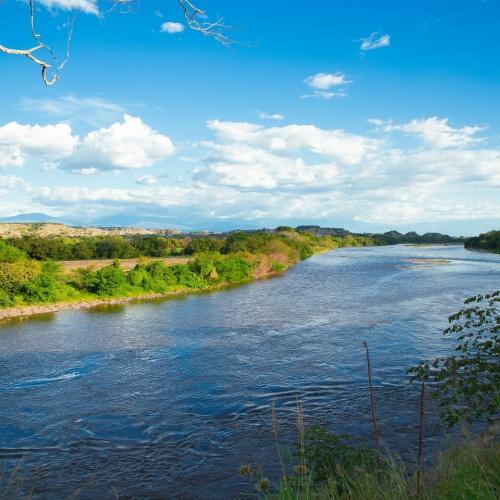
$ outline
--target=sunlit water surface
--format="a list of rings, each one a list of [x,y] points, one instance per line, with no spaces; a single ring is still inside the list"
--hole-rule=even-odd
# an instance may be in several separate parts
[[[280,442],[284,448],[295,440],[294,418],[298,399],[304,409],[306,424],[322,423],[335,432],[350,432],[359,443],[370,443],[369,403],[363,341],[368,340],[371,349],[380,429],[384,445],[411,462],[415,451],[417,412],[417,388],[409,385],[405,370],[416,361],[446,352],[452,345],[440,335],[448,315],[458,310],[467,296],[500,288],[500,256],[466,251],[460,247],[419,247],[401,246],[338,250],[309,259],[279,277],[216,293],[98,311],[69,311],[43,318],[6,324],[0,328],[0,461],[4,463],[0,484],[12,479],[11,468],[17,466],[14,485],[19,493],[32,492],[36,498],[62,499],[78,491],[83,498],[204,498],[229,498],[254,492],[253,484],[237,476],[240,463],[259,464],[270,477],[279,473],[271,423],[271,408],[274,400],[280,427]],[[429,405],[426,423],[426,449],[429,456],[443,445],[443,430]],[[419,259],[447,259],[446,263]]]

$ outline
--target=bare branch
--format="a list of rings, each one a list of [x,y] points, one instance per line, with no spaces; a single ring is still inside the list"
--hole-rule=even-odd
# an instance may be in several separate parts
[[[0,52],[11,55],[23,56],[41,67],[41,74],[43,82],[46,86],[50,86],[57,82],[61,72],[69,59],[71,42],[73,33],[75,18],[68,19],[68,35],[67,40],[66,55],[63,61],[58,64],[57,56],[52,48],[42,41],[41,35],[37,32],[35,24],[35,0],[29,0],[30,20],[31,35],[36,44],[29,49],[18,49],[10,48],[0,44]],[[184,17],[189,28],[215,40],[227,46],[234,42],[223,33],[232,27],[225,25],[223,18],[218,18],[212,22],[208,21],[204,12],[188,0],[177,0],[183,11]],[[117,8],[124,12],[130,12],[133,4],[135,4],[136,0],[112,0],[113,5],[112,9]],[[39,54],[43,51],[49,56],[49,60]]]
[[[0,52],[12,55],[24,56],[41,67],[41,74],[43,82],[47,86],[53,85],[59,78],[60,73],[69,59],[71,42],[74,24],[74,20],[68,20],[68,34],[66,56],[64,60],[58,65],[54,66],[57,62],[57,58],[51,47],[42,42],[40,37],[35,28],[35,15],[34,0],[29,0],[31,33],[36,45],[28,49],[12,49],[0,44]],[[52,64],[33,54],[44,49],[48,52],[53,61]]]
[[[185,20],[190,28],[201,33],[205,36],[211,37],[220,43],[227,46],[234,42],[223,33],[232,27],[226,25],[223,18],[217,18],[215,22],[204,21],[207,17],[204,11],[195,6],[188,0],[177,0],[183,11]]]

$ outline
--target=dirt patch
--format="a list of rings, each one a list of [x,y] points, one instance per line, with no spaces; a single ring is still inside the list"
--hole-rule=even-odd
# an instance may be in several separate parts
[[[113,259],[97,259],[95,260],[86,260],[64,261],[59,262],[62,266],[64,272],[69,273],[81,268],[88,269],[97,270],[110,265],[113,263]],[[167,258],[146,258],[124,259],[120,259],[120,264],[123,269],[127,271],[132,269],[140,262],[147,262],[162,261],[167,266],[171,266],[181,264],[185,264],[191,261],[192,257],[169,257]]]

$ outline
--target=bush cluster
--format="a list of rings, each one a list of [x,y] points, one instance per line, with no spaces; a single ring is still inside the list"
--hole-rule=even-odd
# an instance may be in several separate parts
[[[55,238],[26,237],[0,241],[0,306],[52,302],[88,296],[113,297],[140,294],[145,292],[164,293],[173,289],[200,289],[225,284],[238,284],[251,280],[254,272],[256,276],[285,270],[289,265],[311,256],[315,251],[343,246],[373,244],[367,238],[351,236],[339,237],[320,237],[305,233],[299,233],[288,227],[283,227],[277,231],[235,232],[224,238],[203,236],[194,238],[179,239],[151,236],[124,237],[118,236],[70,238],[59,237]],[[139,263],[129,272],[123,271],[118,258],[163,257],[180,254],[189,255],[194,259],[189,263],[170,266],[161,261]],[[56,261],[61,260],[111,259],[115,259],[113,264],[97,270],[81,269],[72,274],[65,274]]]

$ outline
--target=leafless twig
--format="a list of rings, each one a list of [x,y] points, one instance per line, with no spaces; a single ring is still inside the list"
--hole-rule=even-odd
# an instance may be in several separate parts
[[[66,51],[66,55],[63,61],[58,64],[57,58],[52,48],[41,40],[41,36],[37,31],[35,27],[35,0],[29,0],[31,35],[36,44],[30,48],[24,49],[10,48],[0,44],[0,52],[11,55],[16,55],[25,57],[41,67],[42,80],[46,86],[50,86],[56,83],[69,58],[74,25],[74,18],[68,21],[68,34]],[[231,44],[232,40],[224,34],[229,28],[221,17],[212,22],[208,21],[204,11],[195,6],[190,0],[177,0],[183,11],[184,17],[189,28],[202,34],[205,36],[213,38],[220,43],[227,46]],[[132,6],[136,0],[112,0],[113,8],[126,9],[125,12],[130,12]],[[44,51],[50,58],[50,62],[39,54]]]
[[[211,37],[220,43],[227,46],[234,42],[223,33],[232,27],[225,24],[224,18],[217,18],[214,22],[206,21],[207,17],[204,11],[195,6],[188,0],[177,0],[183,11],[185,19],[190,29],[199,32],[205,36]]]
[[[7,54],[24,56],[41,67],[41,73],[43,81],[46,86],[52,86],[59,78],[60,73],[66,64],[69,58],[74,25],[74,19],[68,21],[68,33],[66,53],[65,59],[55,67],[54,64],[58,62],[55,54],[51,47],[42,42],[40,37],[35,28],[35,13],[34,0],[29,0],[31,33],[36,45],[27,49],[12,49],[0,44],[0,51]],[[46,50],[54,62],[50,63],[38,56],[39,51]]]

